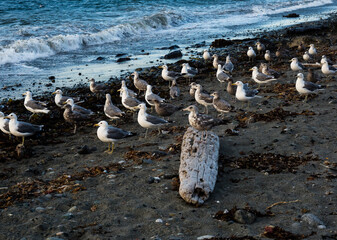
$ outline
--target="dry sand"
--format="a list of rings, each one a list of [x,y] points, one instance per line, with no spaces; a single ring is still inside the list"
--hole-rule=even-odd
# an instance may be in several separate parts
[[[307,44],[314,42],[320,55],[326,54],[336,64],[337,36],[336,27],[331,31],[320,27],[319,23],[304,26],[302,33],[299,26],[276,33],[267,33],[261,38],[274,53],[279,44],[289,53],[281,61],[272,63],[272,68],[283,73],[279,80],[262,88],[259,94],[265,98],[254,100],[249,108],[240,102],[234,102],[215,77],[215,70],[201,60],[192,60],[189,65],[198,66],[202,73],[194,79],[210,92],[217,90],[221,96],[233,104],[237,110],[224,116],[230,121],[227,125],[218,126],[211,130],[219,135],[221,142],[218,179],[214,191],[204,205],[197,207],[184,202],[177,191],[180,148],[183,133],[188,125],[186,112],[178,112],[170,118],[173,122],[159,137],[154,130],[147,139],[143,139],[145,131],[131,114],[118,123],[118,127],[137,133],[137,135],[119,142],[112,156],[103,152],[108,146],[97,139],[94,123],[107,118],[103,114],[104,99],[100,99],[98,105],[95,97],[90,96],[88,88],[69,89],[66,93],[70,94],[79,93],[86,103],[82,104],[98,112],[96,120],[82,125],[74,136],[71,128],[62,118],[62,113],[53,103],[49,96],[44,97],[51,103],[52,115],[34,118],[33,122],[46,124],[45,133],[40,137],[27,138],[27,157],[16,159],[15,146],[20,142],[1,134],[0,189],[0,239],[190,239],[195,239],[200,236],[209,235],[217,239],[268,239],[316,239],[337,239],[336,180],[336,120],[337,87],[336,76],[328,79],[321,74],[320,70],[316,71],[325,90],[312,97],[305,104],[295,89],[296,74],[290,71],[288,60],[295,56],[301,58],[302,53],[296,52],[296,44],[302,40]],[[225,48],[213,48],[212,52],[217,53],[224,58],[228,52],[236,61],[233,79],[249,82],[251,87],[257,87],[251,79],[251,73],[247,70],[263,61],[259,56],[255,63],[249,63],[246,54],[247,46],[255,44],[256,39],[251,40],[237,41]],[[225,221],[214,219],[215,215],[221,216],[221,211],[230,210],[235,207],[249,209],[259,215],[253,223],[241,224],[229,217]],[[156,92],[168,99],[167,83],[160,78],[160,70],[155,67],[141,72],[141,76],[157,87]],[[183,94],[181,98],[170,102],[178,106],[186,106],[195,103],[188,94],[188,86],[183,79],[178,82]],[[327,229],[319,229],[299,220],[304,213],[312,213],[323,222]],[[22,107],[22,101],[13,101],[2,110],[7,113],[16,111],[22,119],[28,119],[29,115]],[[290,233],[273,237],[272,233],[263,235],[269,225],[277,226]],[[121,107],[116,91],[117,84],[111,84],[114,101]],[[90,150],[85,154],[79,152],[85,144]],[[179,70],[179,63],[175,63],[169,68]],[[215,110],[211,107],[210,114],[216,116]],[[161,181],[155,181],[152,177],[159,177]],[[332,20],[331,26],[337,26]],[[320,30],[309,30],[315,27]]]

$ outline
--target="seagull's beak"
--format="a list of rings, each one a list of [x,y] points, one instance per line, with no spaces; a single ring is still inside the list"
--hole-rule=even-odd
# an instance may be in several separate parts
[[[120,92],[121,90],[122,89],[118,89],[117,92]]]
[[[56,92],[53,92],[52,95],[56,94]]]
[[[253,68],[250,68],[249,71],[253,71]]]
[[[28,94],[24,93],[22,95],[24,96]]]
[[[94,124],[95,127],[98,127],[100,125],[98,124]]]
[[[189,111],[188,108],[188,107],[181,110],[183,111]]]
[[[292,60],[289,60],[289,62],[292,62]]]
[[[4,119],[11,119],[7,116],[5,116]]]
[[[237,83],[233,83],[231,84],[237,86]]]
[[[158,66],[158,68],[163,69],[163,66]]]

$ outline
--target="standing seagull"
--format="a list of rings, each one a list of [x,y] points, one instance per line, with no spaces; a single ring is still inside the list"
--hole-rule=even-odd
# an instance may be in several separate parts
[[[127,131],[111,126],[110,127],[106,121],[100,121],[99,123],[94,125],[99,127],[97,130],[97,135],[99,139],[103,142],[107,142],[108,144],[108,150],[104,151],[110,154],[112,154],[114,150],[115,142],[124,138],[130,137],[134,135],[132,132]],[[110,143],[111,145],[111,150],[110,147]]]
[[[264,55],[265,60],[269,62],[273,61],[272,60],[272,57],[270,51],[268,50],[267,49]]]
[[[256,44],[257,50],[260,56],[263,52],[264,52],[266,48],[265,49],[265,45],[258,41]]]
[[[11,114],[5,117],[5,118],[10,119],[9,124],[9,129],[11,134],[17,137],[22,137],[22,145],[24,145],[24,141],[26,136],[30,136],[42,131],[43,125],[36,125],[26,122],[18,121],[17,118],[16,114],[12,113]]]
[[[228,72],[231,73],[232,73],[232,72],[234,69],[234,65],[231,61],[230,56],[229,54],[226,58],[226,61],[223,67],[223,70]]]
[[[170,97],[173,99],[178,98],[180,95],[180,90],[178,86],[177,85],[176,80],[174,80],[173,79],[172,84],[170,88]]]
[[[304,94],[306,95],[304,102],[308,101],[307,100],[308,94],[313,93],[314,93],[318,90],[323,90],[320,85],[310,82],[304,81],[304,77],[302,73],[298,73],[297,76],[296,85],[296,89],[301,95]]]
[[[72,97],[64,96],[63,97],[63,93],[62,90],[59,89],[57,90],[51,94],[55,95],[55,100],[54,98],[55,103],[58,107],[62,107],[64,106],[66,101],[70,98]]]
[[[106,99],[104,107],[104,112],[106,116],[113,120],[116,119],[116,121],[125,114],[125,113],[118,108],[118,107],[113,104],[111,99],[111,95],[109,94],[110,93],[106,94]]]
[[[316,56],[317,55],[317,51],[314,45],[315,44],[310,44],[310,47],[308,51],[311,56]]]
[[[121,97],[122,99],[121,101],[123,106],[128,109],[132,111],[137,111],[137,107],[141,102],[137,99],[129,96],[127,91],[126,91],[123,89],[118,90],[121,91],[122,95]]]
[[[204,91],[203,90],[201,85],[200,84],[196,84],[191,86],[196,90],[195,93],[195,99],[197,102],[205,107],[205,112],[207,115],[208,111],[208,106],[211,106],[213,103],[213,97],[209,95],[209,94]]]
[[[5,117],[4,113],[0,111],[0,130],[4,133],[9,135],[10,137],[9,123],[9,119],[5,118]]]
[[[198,69],[196,68],[192,68],[194,67],[189,66],[189,63],[184,63],[182,64],[181,75],[189,80],[189,84],[190,82],[190,80],[194,78],[194,76],[198,74]]]
[[[172,71],[168,71],[168,67],[167,65],[163,65],[162,67],[163,69],[161,75],[164,80],[169,81],[169,85],[170,87],[170,82],[179,78],[181,75],[180,73]]]
[[[211,60],[211,56],[208,50],[206,48],[203,52],[203,58],[206,62],[210,60]]]
[[[229,80],[230,78],[230,76],[225,73],[221,67],[221,65],[219,64],[217,69],[216,76],[218,80],[220,83],[224,83],[224,82]]]
[[[274,78],[274,76],[267,75],[263,73],[261,73],[259,72],[257,67],[255,66],[249,70],[252,71],[252,78],[257,84],[258,82],[259,87],[259,89],[261,84],[265,84],[269,82],[277,80],[277,79]]]
[[[92,115],[80,113],[81,112],[74,111],[72,110],[72,106],[68,104],[67,104],[63,107],[65,110],[63,114],[64,119],[68,122],[74,125],[74,129],[73,132],[75,135],[77,128],[77,124],[78,122],[88,120],[92,118]]]
[[[215,54],[211,57],[215,58],[213,60],[213,67],[216,69],[218,69],[220,63],[221,66],[220,67],[224,65],[224,62],[220,61],[219,60],[218,56],[219,55]]]
[[[148,83],[144,80],[139,78],[139,73],[135,71],[135,72],[130,75],[134,76],[134,85],[138,90],[139,91],[138,93],[139,95],[140,91],[146,91]]]
[[[138,96],[137,95],[135,92],[128,88],[127,88],[125,80],[122,80],[121,83],[121,89],[123,89],[128,92],[129,96],[134,97]]]
[[[181,109],[180,108],[172,104],[159,102],[158,100],[154,100],[155,108],[156,113],[160,116],[164,117],[168,117],[170,116],[177,111]]]
[[[147,133],[149,128],[154,128],[158,127],[158,132],[160,135],[160,127],[169,123],[165,120],[160,118],[146,113],[146,107],[145,103],[142,103],[137,106],[138,110],[139,108],[138,117],[138,123],[139,123],[141,127],[146,128],[145,138],[147,137]]]
[[[72,109],[72,111],[74,111],[78,112],[82,114],[90,115],[94,115],[94,112],[89,109],[87,109],[78,105],[75,104],[73,99],[72,98],[68,98],[70,99],[67,99],[65,103],[70,105]]]
[[[236,95],[235,95],[236,97],[239,101],[248,102],[248,108],[249,106],[249,101],[254,98],[256,97],[258,98],[262,98],[261,96],[257,96],[258,90],[250,90],[247,85],[244,84],[240,81],[238,81],[232,84],[237,86]]]
[[[234,99],[235,101],[236,87],[233,86],[233,83],[231,79],[227,81],[229,82],[228,83],[226,89],[227,92],[234,97]]]
[[[251,47],[249,47],[247,53],[248,58],[249,56],[249,61],[253,61],[254,58],[255,60],[256,54],[253,48]]]
[[[30,117],[31,118],[34,114],[39,113],[43,113],[47,114],[51,111],[46,108],[47,103],[36,101],[32,99],[32,94],[29,90],[22,94],[26,96],[24,101],[24,105],[27,110],[33,113]]]
[[[290,60],[291,64],[290,63],[291,70],[296,71],[301,71],[305,69],[306,69],[298,60],[297,58],[293,58]]]
[[[219,119],[213,118],[211,116],[204,114],[202,114],[198,113],[198,108],[194,105],[192,105],[188,107],[182,110],[184,111],[188,111],[190,112],[188,116],[189,124],[195,129],[199,131],[203,131],[210,130],[212,127],[220,124],[224,122],[223,121]]]
[[[101,84],[96,83],[94,78],[93,78],[89,80],[90,84],[90,90],[93,94],[94,93],[102,94],[109,90],[109,87],[106,85],[101,83]]]
[[[321,70],[324,75],[332,75],[336,73],[337,71],[337,69],[332,66],[329,66],[328,61],[324,59],[323,59],[322,63]]]
[[[162,102],[166,99],[161,98],[159,95],[153,93],[152,90],[152,86],[150,85],[148,85],[147,88],[145,95],[145,99],[147,103],[151,106],[151,111],[152,109],[152,107],[155,106],[154,101],[155,100],[160,101],[158,102]]]
[[[216,91],[212,93],[211,96],[213,96],[213,106],[220,114],[221,115],[225,113],[226,113],[230,112],[233,108],[228,102],[223,99],[222,99],[219,97],[219,93]]]
[[[309,55],[308,51],[305,51],[304,55],[303,53],[303,60],[307,62],[311,59],[310,55]]]

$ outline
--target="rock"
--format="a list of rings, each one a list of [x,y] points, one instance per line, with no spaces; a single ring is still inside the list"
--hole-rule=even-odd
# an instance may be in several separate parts
[[[256,215],[248,211],[243,209],[238,209],[234,214],[234,220],[240,223],[245,224],[252,224],[256,219]]]
[[[160,178],[158,177],[149,177],[148,182],[150,184],[155,183],[159,183],[160,182]]]
[[[143,159],[142,162],[147,164],[151,164],[154,162],[150,159]]]
[[[71,207],[68,211],[69,212],[73,212],[77,210],[77,206],[75,206]]]
[[[41,207],[37,207],[36,206],[35,211],[41,213],[45,211],[45,208]]]
[[[117,56],[115,57],[119,58],[125,55],[128,55],[125,53],[120,53],[115,55]]]
[[[211,47],[218,48],[227,47],[225,46],[233,45],[234,43],[234,42],[230,40],[221,39],[217,39],[213,41],[211,45]]]
[[[195,48],[200,48],[205,46],[206,44],[206,43],[204,40],[203,42],[195,44],[190,47]]]
[[[51,87],[52,85],[52,83],[48,83],[44,85],[47,87]]]
[[[197,237],[197,240],[204,240],[214,238],[214,236],[212,235],[203,235],[205,236],[201,236]]]
[[[283,15],[283,17],[288,18],[298,18],[300,15],[296,13],[290,13],[292,14]]]
[[[128,57],[126,57],[122,58],[117,59],[117,61],[115,62],[119,63],[129,61],[132,59]]]
[[[52,81],[53,80],[55,80],[55,76],[49,76],[49,78],[48,79]]]
[[[69,212],[65,214],[61,217],[68,219],[72,219],[73,217],[73,213]]]
[[[101,57],[97,57],[96,60],[100,61],[105,60],[105,58],[100,56]]]
[[[97,148],[93,147],[94,148],[90,148],[86,145],[85,145],[77,152],[80,154],[88,154],[92,153],[92,152],[97,150]]]
[[[164,56],[164,59],[168,59],[181,58],[182,56],[182,54],[180,50],[176,50],[178,51],[174,51],[169,53]]]
[[[155,222],[158,223],[163,223],[163,220],[161,219],[156,219]]]
[[[301,218],[301,221],[306,223],[312,227],[316,227],[320,229],[325,229],[326,227],[322,221],[316,216],[315,215],[310,213],[305,213],[307,214],[303,214]]]
[[[55,237],[50,237],[46,238],[46,240],[65,240],[63,238]]]

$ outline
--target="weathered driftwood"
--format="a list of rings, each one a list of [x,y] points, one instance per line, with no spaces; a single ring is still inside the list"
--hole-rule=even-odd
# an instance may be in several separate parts
[[[315,67],[320,68],[321,66],[321,64],[316,62],[317,63],[303,63],[301,64],[307,67]]]
[[[219,143],[219,137],[214,132],[208,131],[198,131],[191,127],[189,127],[183,136],[183,140],[181,150],[179,174],[180,182],[179,194],[186,202],[199,205],[204,203],[208,198],[210,194],[213,190],[215,185],[218,171]]]

